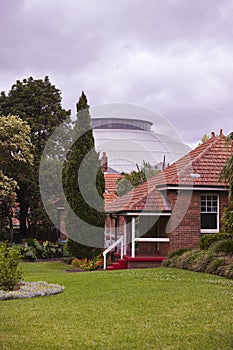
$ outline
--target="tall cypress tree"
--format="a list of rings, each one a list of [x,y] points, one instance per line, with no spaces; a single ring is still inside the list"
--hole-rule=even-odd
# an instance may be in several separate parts
[[[67,202],[66,209],[66,226],[68,237],[68,248],[73,256],[80,258],[90,258],[99,253],[100,249],[97,248],[103,248],[104,236],[104,228],[105,220],[103,195],[105,188],[104,176],[101,169],[99,156],[95,149],[93,134],[90,123],[90,118],[89,107],[84,91],[77,104],[77,121],[74,130],[74,140],[66,161],[64,166],[63,177],[63,184]]]

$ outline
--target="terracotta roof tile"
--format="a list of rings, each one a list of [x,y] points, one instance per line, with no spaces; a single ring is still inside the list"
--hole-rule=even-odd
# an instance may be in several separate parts
[[[219,180],[219,174],[225,163],[232,155],[233,149],[233,143],[226,143],[226,137],[222,134],[219,136],[215,136],[210,139],[193,150],[176,162],[143,184],[134,189],[120,198],[109,204],[106,204],[106,212],[114,212],[136,210],[140,211],[144,210],[162,211],[170,209],[163,192],[158,189],[162,187],[183,185],[194,186],[204,186],[225,187],[229,185]]]
[[[118,178],[119,180],[125,176],[121,174],[110,174],[106,173],[104,174],[105,182],[105,192],[104,194],[105,202],[111,202],[117,199],[118,197],[116,194]]]

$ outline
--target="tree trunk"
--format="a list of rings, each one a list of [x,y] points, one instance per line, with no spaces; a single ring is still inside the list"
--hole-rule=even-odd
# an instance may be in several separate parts
[[[20,203],[20,218],[19,216],[20,224],[20,237],[25,238],[23,237],[28,237],[27,221],[28,213],[28,206],[26,202],[23,198],[21,198]]]
[[[13,228],[12,213],[13,215],[12,208],[6,203],[4,203],[5,210],[7,218],[8,218],[9,224],[9,241],[12,242],[13,242],[14,237],[13,236]]]
[[[9,234],[9,238],[10,242],[13,242],[14,238],[13,224],[12,217],[10,214],[9,217],[8,215],[10,229]]]

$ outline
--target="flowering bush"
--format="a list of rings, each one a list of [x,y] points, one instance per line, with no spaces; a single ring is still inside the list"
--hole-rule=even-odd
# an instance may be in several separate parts
[[[101,268],[103,268],[103,256],[104,255],[100,254],[98,255],[92,259],[89,260],[85,258],[86,259],[76,259],[78,258],[73,259],[71,263],[75,268],[79,268],[84,271],[88,271],[95,270]]]
[[[38,296],[44,296],[56,294],[61,293],[64,289],[64,287],[57,284],[52,284],[45,282],[21,282],[20,284],[19,282],[19,287],[17,290],[9,291],[0,290],[0,300],[15,299],[30,298]]]

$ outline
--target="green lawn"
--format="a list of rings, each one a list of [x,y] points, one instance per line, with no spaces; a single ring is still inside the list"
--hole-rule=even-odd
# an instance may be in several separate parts
[[[70,273],[64,272],[64,266],[60,263],[23,263],[24,279],[28,281],[35,281],[44,280],[65,285],[65,291],[58,295],[28,299],[0,301],[0,350],[7,350],[31,350],[61,349],[100,350],[152,349],[163,350],[168,349],[229,350],[233,348],[233,282],[216,276],[174,269],[164,268],[117,271],[102,271],[79,273]]]

